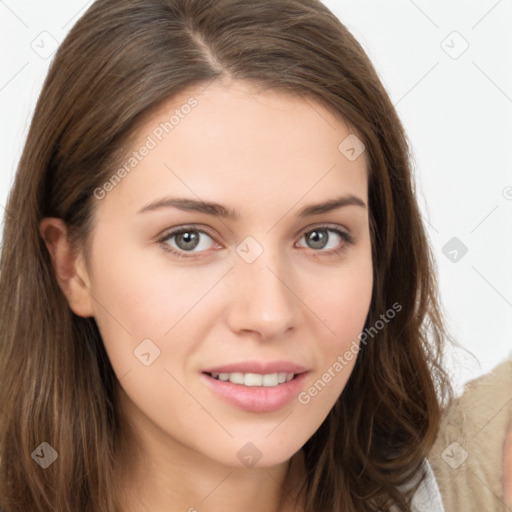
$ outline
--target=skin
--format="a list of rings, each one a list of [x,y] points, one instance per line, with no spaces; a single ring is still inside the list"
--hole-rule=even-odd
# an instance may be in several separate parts
[[[503,461],[504,467],[504,493],[505,503],[509,510],[512,510],[512,420],[508,426],[508,431],[505,442],[504,451],[504,457]]]
[[[344,388],[356,361],[354,357],[307,405],[295,399],[275,412],[250,413],[227,403],[204,385],[199,373],[206,368],[244,360],[287,360],[304,365],[309,371],[302,390],[307,390],[359,339],[370,305],[373,281],[368,211],[366,153],[351,162],[337,147],[352,132],[337,116],[310,100],[274,91],[262,91],[245,82],[219,82],[192,89],[170,99],[140,127],[138,140],[128,153],[139,148],[150,133],[193,95],[199,103],[98,205],[89,253],[73,255],[66,240],[66,226],[60,219],[44,218],[39,227],[52,256],[56,274],[70,306],[78,316],[94,316],[121,388],[122,446],[117,474],[125,511],[295,511],[288,499],[305,476],[301,448],[320,426]],[[164,208],[139,214],[138,209],[163,196],[184,197],[218,202],[239,212],[239,220],[222,219],[208,214]],[[163,245],[190,255],[176,237],[156,241],[172,229],[196,223],[213,235],[199,234],[202,243],[191,251],[198,256],[180,258],[164,251]],[[345,194],[357,195],[367,207],[353,205],[299,219],[298,211],[307,206]],[[328,230],[329,241],[321,248],[308,233],[325,222],[354,236],[353,246]],[[160,356],[146,367],[134,355],[134,349],[147,337],[160,349]],[[235,251],[247,236],[254,237],[264,252],[250,264]],[[261,458],[253,467],[245,467],[236,454],[249,441],[261,451]],[[326,254],[345,246],[339,255]]]

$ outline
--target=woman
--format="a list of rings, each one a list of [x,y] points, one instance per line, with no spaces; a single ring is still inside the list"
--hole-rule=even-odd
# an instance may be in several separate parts
[[[451,396],[441,357],[445,333],[429,245],[413,191],[407,139],[395,111],[365,52],[335,16],[316,0],[259,1],[99,0],[92,5],[60,45],[39,99],[7,207],[1,266],[0,429],[0,509],[45,511],[234,510],[296,511],[443,510],[426,456],[437,435],[442,406]]]

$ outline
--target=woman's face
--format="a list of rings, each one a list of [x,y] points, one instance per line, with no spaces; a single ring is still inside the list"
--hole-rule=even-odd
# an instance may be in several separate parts
[[[87,271],[90,305],[121,388],[122,407],[144,442],[154,443],[162,450],[180,447],[181,453],[208,458],[229,466],[271,466],[289,459],[317,430],[340,395],[355,364],[359,334],[364,327],[372,292],[372,266],[368,211],[366,154],[347,127],[319,104],[276,92],[259,92],[244,82],[214,83],[202,90],[198,87],[173,98],[147,120],[138,133],[139,139],[126,157],[127,166],[108,184],[95,192],[97,208]],[[349,196],[357,199],[339,208],[311,207]],[[288,383],[278,383],[289,374],[303,374]],[[219,381],[204,373],[221,373]]]

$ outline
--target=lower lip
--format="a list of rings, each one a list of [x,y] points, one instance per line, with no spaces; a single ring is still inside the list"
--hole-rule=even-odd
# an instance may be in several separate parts
[[[207,374],[202,373],[201,377],[211,389],[232,405],[247,411],[254,412],[270,412],[275,411],[283,407],[289,403],[299,394],[304,382],[307,372],[303,372],[290,381],[276,386],[267,387],[263,386],[247,386],[224,381],[217,380]]]

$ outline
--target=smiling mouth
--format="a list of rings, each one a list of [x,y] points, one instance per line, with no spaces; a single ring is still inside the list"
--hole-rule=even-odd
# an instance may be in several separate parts
[[[234,384],[250,387],[273,387],[285,384],[296,378],[298,374],[283,372],[279,372],[266,374],[248,373],[235,372],[230,373],[202,372],[215,380],[227,382]]]
[[[271,373],[233,372],[225,373],[211,370],[219,370],[225,368],[209,369],[212,371],[201,371],[202,379],[207,387],[216,395],[232,406],[249,412],[258,413],[274,412],[290,404],[303,388],[309,371],[301,368],[292,368],[290,364],[287,369],[300,373],[280,372]],[[231,370],[234,368],[226,367],[225,369]]]

